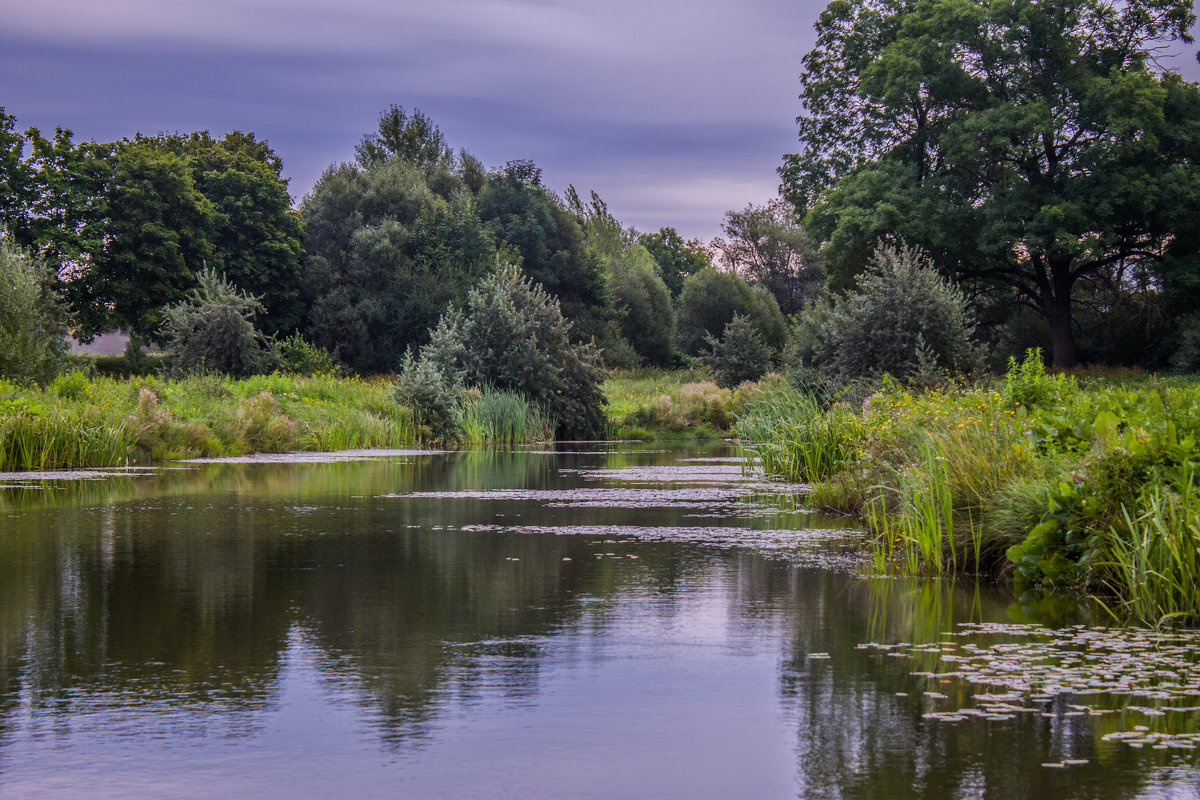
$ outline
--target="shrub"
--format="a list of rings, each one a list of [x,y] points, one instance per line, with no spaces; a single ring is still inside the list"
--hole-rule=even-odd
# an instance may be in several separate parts
[[[412,410],[423,440],[446,442],[457,440],[461,433],[458,418],[458,410],[464,394],[460,376],[455,372],[440,365],[436,356],[428,347],[415,359],[410,352],[406,355],[393,392],[394,400]]]
[[[840,382],[887,373],[906,381],[921,372],[927,376],[933,368],[961,373],[976,370],[982,361],[972,338],[974,327],[965,296],[944,280],[917,249],[904,246],[898,248],[882,247],[877,250],[867,271],[860,277],[856,291],[831,303],[818,301],[805,309],[794,334],[798,340],[795,353]]]
[[[299,334],[293,335],[275,342],[272,349],[275,363],[280,372],[296,375],[340,374],[342,368],[340,362],[328,350],[307,341]]]
[[[537,404],[553,420],[558,438],[577,439],[593,438],[604,432],[603,397],[600,387],[599,355],[594,345],[571,342],[571,323],[563,318],[558,301],[524,276],[514,266],[505,265],[470,291],[465,309],[452,309],[442,318],[415,366],[441,375],[447,384],[484,386],[515,392]]]
[[[0,310],[0,376],[20,381],[49,381],[58,372],[65,360],[68,348],[66,337],[68,318],[64,305],[56,293],[53,271],[40,259],[17,248],[0,235]]]
[[[732,388],[744,382],[757,380],[772,367],[772,353],[749,318],[735,312],[732,320],[727,324],[719,341],[710,335],[705,336],[711,351],[702,355],[700,360],[714,372],[718,386],[725,388]]]
[[[760,287],[753,287],[738,275],[710,269],[704,269],[685,278],[678,301],[676,342],[685,355],[696,356],[703,352],[707,336],[720,336],[735,314],[741,314],[749,319],[765,344],[774,350],[778,350],[785,344],[787,337],[787,325],[775,299],[768,291]]]
[[[191,291],[186,299],[165,309],[162,333],[169,351],[174,357],[174,368],[181,372],[213,372],[241,377],[269,371],[271,364],[269,341],[254,327],[253,318],[264,310],[257,298],[240,291],[213,270],[203,270],[198,276],[199,286]]]

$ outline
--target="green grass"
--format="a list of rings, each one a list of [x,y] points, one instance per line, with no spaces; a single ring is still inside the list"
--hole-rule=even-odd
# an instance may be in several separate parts
[[[1048,374],[1035,353],[995,384],[913,392],[889,383],[860,408],[837,405],[827,409],[782,387],[764,393],[746,409],[735,429],[770,474],[810,484],[813,505],[862,516],[874,538],[873,553],[877,568],[922,574],[989,573],[1035,588],[1098,594],[1120,615],[1154,623],[1164,620],[1200,621],[1200,491],[1193,488],[1193,477],[1200,463],[1200,387],[1194,378],[1091,374],[1082,379]]]
[[[692,439],[721,438],[729,435],[735,420],[768,379],[758,384],[747,384],[736,389],[722,389],[716,386],[708,372],[703,370],[674,370],[642,369],[631,371],[617,371],[611,374],[602,386],[607,400],[604,410],[609,423],[608,435],[612,438],[629,439]]]
[[[750,404],[736,424],[735,433],[741,441],[749,443],[748,450],[759,458],[766,472],[794,482],[818,482],[829,478],[841,471],[854,459],[856,442],[862,435],[862,422],[856,414],[843,404],[826,409],[811,395],[793,390],[785,385],[781,385]]]
[[[486,388],[469,393],[459,415],[459,422],[462,432],[462,443],[467,445],[500,444],[514,444],[524,442],[550,441],[554,439],[554,424],[539,407],[516,393]]]
[[[77,372],[59,376],[49,387],[26,387],[0,381],[0,470],[24,470],[110,466],[157,459],[300,450],[336,450],[360,447],[410,446],[418,442],[411,412],[389,400],[390,382],[325,376],[301,377],[274,375],[235,380],[207,376],[182,379],[89,377]]]

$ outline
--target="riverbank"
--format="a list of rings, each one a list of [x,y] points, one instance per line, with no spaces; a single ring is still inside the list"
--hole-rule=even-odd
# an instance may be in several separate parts
[[[271,375],[238,380],[206,375],[173,380],[151,376],[117,377],[73,372],[62,374],[46,387],[20,386],[0,380],[0,471],[106,467],[167,459],[301,451],[326,451],[378,447],[406,447],[426,443],[430,434],[418,425],[411,410],[395,402],[389,378]],[[728,437],[735,418],[755,395],[755,389],[719,390],[702,372],[651,370],[615,373],[604,384],[609,438],[648,439],[701,439]],[[551,427],[541,414],[508,394],[492,392],[469,392],[460,422],[464,443],[543,441],[552,437]]]
[[[80,372],[62,374],[46,387],[20,387],[0,380],[0,469],[10,471],[112,466],[163,459],[240,455],[253,452],[328,451],[358,448],[411,446],[419,440],[412,412],[391,400],[391,381],[327,376],[310,377],[274,375],[237,380],[206,376],[180,379],[88,377]]]
[[[1027,587],[1081,591],[1107,598],[1115,615],[1153,622],[1200,618],[1200,486],[1196,486],[1200,451],[1200,387],[1187,380],[1097,381],[1048,374],[1034,355],[993,386],[960,386],[917,392],[890,383],[860,407],[841,404],[826,406],[783,385],[750,405],[734,430],[774,476],[811,484],[811,499],[818,507],[861,516],[874,538],[874,556],[878,569],[927,574],[984,573]]]

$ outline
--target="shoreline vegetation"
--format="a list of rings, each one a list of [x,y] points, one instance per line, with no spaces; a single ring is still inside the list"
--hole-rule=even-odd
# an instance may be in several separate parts
[[[748,453],[758,457],[769,475],[808,484],[813,507],[860,516],[870,537],[875,569],[884,573],[982,576],[1014,583],[1017,590],[1084,592],[1098,598],[1117,620],[1135,619],[1152,624],[1198,621],[1200,609],[1200,385],[1183,377],[1126,379],[1076,377],[1046,372],[1039,351],[1031,351],[1000,380],[976,386],[950,383],[917,391],[888,381],[861,403],[827,402],[782,383],[747,409],[733,429]]]
[[[859,517],[870,537],[875,569],[880,572],[938,576],[977,575],[1014,584],[1017,590],[1081,592],[1099,596],[1116,618],[1158,623],[1200,619],[1200,394],[1200,385],[1184,377],[1161,378],[1140,374],[1075,377],[1047,372],[1036,350],[996,381],[913,388],[886,379],[864,400],[830,400],[774,374],[733,388],[718,388],[706,370],[637,370],[609,372],[604,382],[606,434],[613,439],[696,439],[733,437],[771,476],[808,485],[813,508]],[[179,458],[428,445],[436,442],[413,410],[397,401],[394,378],[279,374],[237,379],[206,375],[169,379],[153,376],[105,377],[76,370],[61,374],[46,386],[0,382],[0,471],[22,471],[116,466]],[[463,447],[553,440],[554,425],[537,406],[512,393],[470,388],[458,402],[458,440],[438,443]]]
[[[123,376],[119,357],[105,357],[103,368],[117,376],[89,374],[92,359],[78,358],[80,368],[63,373],[44,386],[0,380],[0,471],[31,471],[109,467],[183,458],[233,456],[251,453],[313,452],[436,444],[466,447],[551,441],[555,438],[553,422],[534,404],[512,392],[473,388],[464,392],[457,405],[457,434],[453,441],[438,440],[413,409],[396,400],[394,377],[359,378],[330,374],[302,375],[276,374],[243,378],[203,375],[181,377]],[[647,370],[614,372],[605,383],[607,437],[631,439],[695,439],[728,437],[736,417],[756,396],[758,384],[722,390],[702,371]]]

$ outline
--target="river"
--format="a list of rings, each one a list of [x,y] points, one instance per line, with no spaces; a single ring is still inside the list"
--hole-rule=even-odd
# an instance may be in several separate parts
[[[678,445],[601,443],[454,453],[387,451],[320,456],[250,458],[54,476],[0,476],[0,798],[754,798],[1104,798],[1200,796],[1200,670],[1195,633],[1108,629],[1089,605],[1056,598],[1013,598],[1012,592],[981,585],[870,576],[851,525],[806,511],[803,492],[746,471],[729,444]]]

